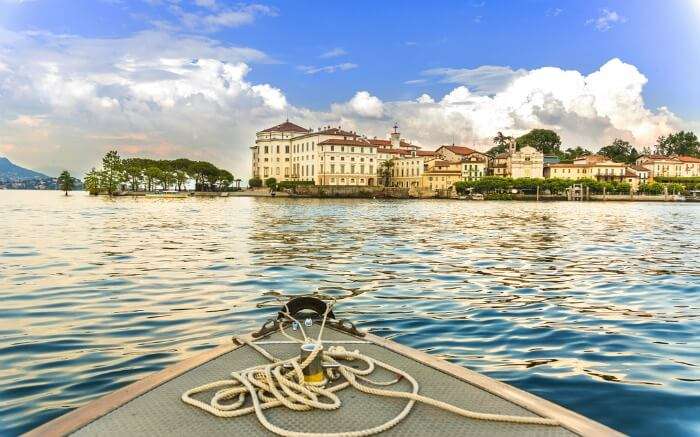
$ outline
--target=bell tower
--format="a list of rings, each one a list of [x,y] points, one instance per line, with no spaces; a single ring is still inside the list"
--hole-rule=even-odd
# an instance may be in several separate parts
[[[393,132],[391,132],[391,148],[399,148],[400,146],[400,134],[398,131],[398,126],[395,122],[395,124],[393,127]]]

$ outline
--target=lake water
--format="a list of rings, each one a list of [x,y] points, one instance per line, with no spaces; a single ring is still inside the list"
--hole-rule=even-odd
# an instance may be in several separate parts
[[[57,192],[2,192],[0,201],[0,434],[18,434],[192,354],[225,341],[228,336],[257,328],[289,297],[310,294],[338,299],[337,311],[366,329],[517,386],[632,435],[690,435],[700,431],[700,204],[558,203],[282,199],[278,198],[165,199],[97,198],[76,192],[66,198]]]

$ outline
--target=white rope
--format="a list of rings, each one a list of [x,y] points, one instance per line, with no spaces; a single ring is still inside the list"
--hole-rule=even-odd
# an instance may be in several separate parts
[[[277,359],[258,345],[243,338],[237,338],[242,343],[247,344],[267,358],[271,363],[252,367],[231,373],[231,379],[213,382],[186,391],[181,398],[185,403],[201,409],[217,417],[228,418],[254,413],[265,428],[277,435],[295,437],[359,437],[377,434],[393,427],[408,415],[416,402],[421,402],[458,415],[472,419],[499,422],[553,426],[559,425],[558,421],[547,418],[505,415],[477,412],[468,410],[418,394],[419,384],[409,373],[356,351],[350,351],[341,346],[332,346],[322,354],[324,364],[334,367],[325,369],[330,379],[338,379],[331,369],[336,368],[344,380],[337,384],[325,387],[305,383],[303,371],[323,349],[319,334],[315,350],[302,362],[299,356],[283,360]],[[361,392],[372,395],[408,399],[407,404],[398,415],[381,425],[358,431],[311,433],[284,429],[268,421],[263,411],[280,405],[295,411],[308,411],[313,409],[332,410],[340,408],[341,402],[336,393],[350,386]],[[385,382],[375,382],[367,378],[378,366],[399,376],[396,380]],[[407,379],[412,388],[410,392],[396,391],[372,387],[362,384],[360,380],[376,386],[389,386],[403,379]],[[209,403],[196,400],[193,395],[217,389]],[[338,361],[361,361],[366,365],[362,370],[344,365]],[[280,324],[281,333],[297,342],[301,342],[284,332]],[[248,396],[252,402],[252,406],[244,407]],[[323,327],[330,309],[329,305],[324,316]],[[294,320],[287,312],[283,315]],[[302,335],[308,340],[302,329]]]

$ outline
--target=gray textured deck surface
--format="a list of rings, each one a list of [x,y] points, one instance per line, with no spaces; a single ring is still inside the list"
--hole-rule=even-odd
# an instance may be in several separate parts
[[[254,415],[228,419],[215,417],[182,402],[179,397],[186,390],[215,380],[226,379],[232,370],[239,370],[253,365],[268,363],[265,359],[247,345],[219,357],[172,380],[135,399],[77,431],[74,435],[168,435],[172,436],[187,435],[207,436],[220,435],[269,435]],[[286,429],[307,432],[334,432],[360,430],[381,424],[398,414],[408,401],[367,395],[349,387],[338,394],[343,404],[339,410],[327,411],[293,412],[282,408],[267,410],[266,415],[271,422]],[[354,344],[346,346],[403,369],[415,377],[420,385],[420,393],[465,408],[482,412],[529,416],[534,414],[512,403],[447,374],[374,344]],[[384,435],[414,435],[533,436],[561,436],[574,434],[563,428],[535,425],[508,424],[467,419],[435,408],[417,403],[407,418]],[[291,357],[298,353],[298,345],[263,345],[266,350],[281,358]],[[323,337],[328,340],[347,340],[356,338],[336,331],[326,330]],[[390,389],[409,391],[410,385],[404,380]],[[392,375],[378,371],[374,380],[392,380]],[[277,332],[264,340],[285,340]]]

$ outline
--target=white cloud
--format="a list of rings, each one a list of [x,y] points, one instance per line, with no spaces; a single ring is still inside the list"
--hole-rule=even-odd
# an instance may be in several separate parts
[[[352,63],[342,63],[338,64],[320,67],[312,66],[299,66],[298,68],[302,71],[307,74],[328,73],[334,73],[340,71],[345,71],[357,68],[359,65]]]
[[[615,11],[612,11],[604,8],[601,9],[598,17],[592,18],[586,21],[586,25],[594,25],[597,30],[604,32],[611,29],[614,24],[621,23],[625,23],[627,19]]]
[[[348,52],[343,49],[339,47],[336,47],[332,49],[323,53],[318,57],[323,58],[332,58],[337,57],[344,56],[348,54]]]
[[[255,4],[240,5],[234,8],[219,8],[216,2],[205,1],[200,0],[199,6],[206,7],[212,10],[212,13],[203,13],[187,12],[175,4],[172,9],[184,25],[191,30],[199,31],[212,32],[224,28],[228,28],[237,27],[253,23],[258,16],[276,16],[278,13],[276,9],[267,5]]]
[[[0,30],[0,61],[5,66],[0,72],[0,143],[13,145],[12,156],[24,162],[34,162],[37,168],[52,173],[68,167],[77,174],[86,171],[111,147],[124,153],[157,156],[190,156],[224,165],[239,174],[247,173],[248,163],[240,158],[246,155],[256,127],[278,121],[290,109],[283,92],[270,84],[252,83],[247,79],[251,61],[268,61],[265,53],[246,48],[226,47],[206,38],[184,37],[158,32],[144,32],[127,38],[103,40],[41,34],[14,33]]]
[[[436,68],[423,71],[422,74],[426,76],[436,76],[441,77],[441,82],[459,84],[468,86],[473,92],[484,94],[493,94],[506,88],[512,81],[526,73],[524,69],[514,70],[506,66],[499,66],[485,65],[472,69]]]
[[[567,147],[578,146],[596,149],[619,136],[640,147],[652,145],[658,136],[688,125],[664,107],[652,111],[646,107],[642,97],[642,89],[647,80],[634,66],[613,58],[594,73],[584,75],[577,71],[548,67],[523,72],[500,91],[491,96],[474,93],[466,86],[460,85],[437,101],[428,95],[423,95],[415,100],[384,102],[366,92],[357,93],[348,103],[333,105],[331,112],[360,132],[383,136],[392,120],[399,120],[403,135],[428,147],[454,140],[466,144],[481,144],[484,150],[490,147],[493,135],[498,131],[519,136],[534,128],[549,128],[558,131]],[[371,100],[373,111],[361,104]]]
[[[365,118],[381,118],[384,113],[384,105],[380,99],[366,91],[361,91],[356,93],[351,100],[343,104],[336,104],[332,105],[332,112],[336,113],[340,115],[352,117],[357,116]]]
[[[225,46],[205,37],[182,36],[162,31],[141,32],[125,38],[99,39],[40,33],[18,33],[0,29],[0,151],[21,162],[30,163],[35,169],[54,174],[64,168],[80,174],[96,164],[106,151],[115,148],[123,154],[172,158],[182,156],[211,161],[246,179],[249,172],[250,147],[255,131],[277,124],[286,117],[302,126],[339,125],[372,136],[384,137],[395,120],[399,123],[403,136],[428,148],[451,141],[488,148],[495,132],[518,135],[539,127],[554,129],[562,136],[565,146],[599,147],[619,136],[640,147],[652,145],[660,134],[699,126],[680,119],[666,108],[648,109],[641,94],[648,79],[634,66],[613,58],[591,74],[551,67],[525,71],[495,66],[444,71],[438,76],[456,85],[441,97],[424,94],[409,100],[385,101],[365,90],[358,91],[349,100],[332,104],[323,111],[294,106],[274,84],[255,83],[249,79],[252,64],[271,61],[264,53],[250,48]]]

